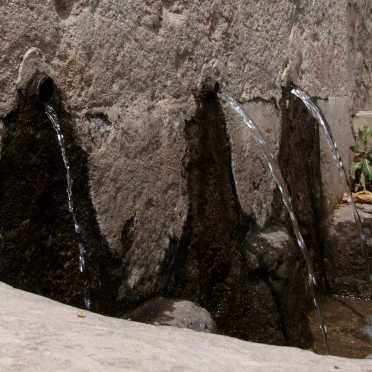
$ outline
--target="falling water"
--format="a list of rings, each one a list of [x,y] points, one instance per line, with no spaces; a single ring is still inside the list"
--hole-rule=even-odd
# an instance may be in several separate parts
[[[292,200],[287,186],[279,167],[267,145],[265,140],[260,130],[249,117],[241,106],[232,98],[220,92],[219,97],[229,105],[241,118],[244,123],[251,131],[257,144],[259,145],[275,182],[281,194],[282,199],[285,206],[288,211],[294,233],[296,237],[297,243],[303,255],[307,268],[309,282],[309,286],[313,300],[314,305],[319,318],[320,326],[324,339],[326,345],[328,350],[327,329],[324,320],[321,314],[320,307],[315,294],[316,281],[310,255],[307,249],[301,233],[298,221],[295,215]]]
[[[307,94],[298,88],[292,88],[291,93],[301,100],[305,105],[314,118],[318,121],[324,132],[328,144],[331,149],[333,158],[337,162],[337,166],[340,176],[344,178],[347,188],[347,192],[353,212],[355,222],[359,231],[362,251],[364,256],[365,256],[368,273],[369,284],[371,287],[372,275],[369,260],[369,256],[366,244],[367,238],[363,231],[363,227],[362,220],[359,214],[352,197],[351,184],[343,160],[333,136],[329,125],[319,108]]]
[[[73,195],[72,191],[73,181],[71,174],[69,162],[66,152],[66,148],[64,138],[56,111],[51,105],[46,105],[45,110],[47,116],[51,122],[56,133],[64,164],[66,173],[66,180],[67,186],[66,191],[68,199],[68,203],[69,211],[72,217],[76,236],[79,243],[79,268],[81,273],[84,274],[86,273],[86,248],[81,233],[81,229],[77,219],[73,201]],[[85,294],[84,301],[85,307],[89,310],[91,306],[91,300],[88,294]]]

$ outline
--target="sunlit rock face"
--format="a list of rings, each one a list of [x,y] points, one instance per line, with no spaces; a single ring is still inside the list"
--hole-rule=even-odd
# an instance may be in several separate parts
[[[301,128],[289,138],[282,129],[288,115],[285,86],[292,82],[325,102],[336,133],[347,133],[354,102],[368,102],[367,72],[362,67],[367,54],[360,54],[361,43],[355,34],[366,15],[363,1],[330,0],[324,1],[302,1],[278,0],[273,5],[265,1],[157,1],[69,0],[44,2],[40,0],[9,2],[0,0],[0,23],[2,27],[0,70],[0,121],[19,107],[16,84],[19,66],[24,55],[32,46],[39,49],[58,88],[63,106],[79,146],[86,152],[90,199],[96,213],[94,217],[106,246],[120,258],[120,264],[109,270],[116,287],[112,291],[122,310],[158,295],[185,297],[201,304],[224,326],[230,318],[237,321],[236,329],[227,326],[226,333],[260,341],[292,343],[299,340],[286,339],[272,291],[262,283],[261,273],[252,273],[242,259],[241,244],[249,232],[286,219],[269,173],[253,140],[236,119],[215,97],[201,97],[198,92],[202,77],[212,68],[222,90],[243,102],[272,145],[274,155],[286,166],[287,148],[297,148],[300,157],[290,174],[291,189],[296,189],[304,171],[300,170],[304,155],[312,151],[318,135],[315,130],[305,142],[297,141],[307,135]],[[304,210],[303,226],[309,229],[308,245],[317,254],[316,210],[320,210],[318,190],[322,179],[323,195],[335,195],[342,191],[338,183],[329,181],[329,162],[323,161],[314,172],[323,176],[309,177],[311,184],[305,194],[314,201],[302,201],[302,192],[295,197],[296,210]],[[274,315],[268,324],[266,316],[256,316],[256,327],[270,328],[278,336],[272,341],[270,332],[250,333],[249,324],[240,328],[239,321],[247,309],[259,309],[263,302]],[[342,97],[346,114],[334,121],[334,106],[328,104],[330,97]],[[362,34],[367,43],[369,30],[367,22]],[[0,129],[0,138],[6,137],[7,129]],[[335,202],[333,198],[325,210],[331,210]],[[248,296],[257,292],[262,296]]]

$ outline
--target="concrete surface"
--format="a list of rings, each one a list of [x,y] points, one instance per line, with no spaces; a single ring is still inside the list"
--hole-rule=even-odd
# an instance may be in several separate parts
[[[333,357],[323,357],[308,351],[249,343],[230,338],[169,327],[158,327],[106,317],[81,311],[32,294],[17,290],[4,284],[0,284],[0,370],[5,372],[12,371],[42,372],[54,371],[86,372],[91,371],[146,371],[150,372],[191,371],[227,371],[231,372],[254,371],[261,372],[300,371],[319,371],[372,372],[372,364],[370,360],[352,360]]]

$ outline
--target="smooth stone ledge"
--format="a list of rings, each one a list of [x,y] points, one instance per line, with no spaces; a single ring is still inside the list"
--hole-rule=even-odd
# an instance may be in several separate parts
[[[370,360],[355,360],[333,357],[326,357],[294,348],[278,347],[240,341],[232,338],[170,327],[159,327],[101,316],[58,303],[48,299],[22,291],[0,283],[0,371],[54,371],[77,371],[149,371],[153,372],[184,371],[226,371],[230,372],[255,371],[275,372],[286,371],[335,371],[372,372],[372,364]]]

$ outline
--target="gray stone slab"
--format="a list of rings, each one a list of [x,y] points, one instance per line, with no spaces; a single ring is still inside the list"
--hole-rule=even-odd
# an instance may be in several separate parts
[[[63,371],[77,372],[100,371],[165,372],[178,371],[227,371],[232,372],[251,371],[264,372],[297,371],[318,371],[327,372],[335,371],[372,372],[371,360],[350,360],[341,358],[320,356],[308,351],[291,348],[269,346],[245,342],[226,337],[169,327],[158,327],[106,317],[76,309],[32,294],[21,291],[0,283],[0,370],[5,372],[16,371],[34,372]]]

